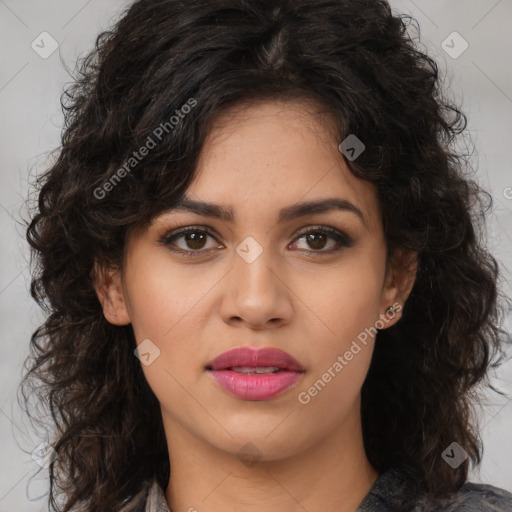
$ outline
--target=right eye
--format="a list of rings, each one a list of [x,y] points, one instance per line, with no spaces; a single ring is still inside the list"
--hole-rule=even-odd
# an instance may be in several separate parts
[[[214,236],[210,231],[197,227],[190,227],[167,234],[159,240],[160,243],[168,247],[171,251],[187,256],[194,256],[202,253],[209,252],[216,246],[204,249],[205,244],[207,241],[208,237],[214,238],[216,240]],[[176,241],[181,239],[183,240],[182,245],[186,245],[180,248]],[[178,249],[172,247],[177,245]]]

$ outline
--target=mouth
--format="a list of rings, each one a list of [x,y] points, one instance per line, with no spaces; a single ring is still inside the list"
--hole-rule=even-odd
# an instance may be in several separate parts
[[[279,349],[269,347],[267,348],[254,349],[249,347],[240,347],[228,351],[221,354],[210,362],[205,369],[215,371],[231,369],[240,373],[276,373],[280,371],[296,371],[301,372],[305,371],[303,366],[291,355]]]
[[[217,384],[231,395],[244,400],[267,400],[284,393],[295,386],[305,372],[304,367],[294,358],[290,354],[275,348],[267,348],[255,349],[248,347],[240,347],[223,353],[209,363],[205,369],[214,379]]]
[[[225,370],[230,370],[239,373],[248,375],[259,374],[278,373],[287,370],[282,368],[274,367],[255,367],[240,366],[236,367],[230,367]]]

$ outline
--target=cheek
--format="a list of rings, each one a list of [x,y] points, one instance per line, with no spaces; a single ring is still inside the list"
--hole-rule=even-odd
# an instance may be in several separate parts
[[[201,374],[205,361],[201,349],[201,342],[205,319],[204,309],[208,303],[208,293],[219,279],[217,275],[201,271],[199,266],[192,271],[184,272],[175,265],[169,265],[169,258],[164,254],[142,254],[132,260],[128,279],[125,284],[126,295],[129,299],[127,304],[134,333],[138,345],[148,338],[157,348],[150,345],[158,356],[148,365],[141,365],[150,386],[158,397],[162,398],[162,394],[180,400],[183,390],[179,383],[194,384]]]
[[[303,274],[298,282],[300,287],[298,294],[310,308],[312,312],[321,322],[315,322],[315,325],[323,325],[322,330],[326,336],[336,340],[336,345],[339,350],[366,328],[373,326],[379,318],[380,310],[380,298],[383,279],[383,266],[378,258],[363,253],[359,251],[328,271],[314,272],[310,274]]]
[[[372,328],[379,317],[379,294],[381,286],[381,274],[360,262],[337,272],[335,277],[323,283],[322,289],[329,291],[324,295],[320,294],[310,297],[316,308],[315,312],[322,322],[315,322],[316,332],[310,332],[311,338],[316,340],[314,348],[309,355],[312,366],[308,377],[295,393],[302,412],[301,420],[306,425],[326,432],[350,412],[358,397],[370,365],[374,344],[375,332]],[[322,417],[322,425],[317,424],[315,418]]]
[[[195,325],[193,319],[195,311],[203,298],[216,282],[215,276],[200,270],[198,265],[197,270],[184,272],[180,270],[179,266],[170,264],[169,258],[164,251],[159,251],[157,255],[152,254],[144,255],[134,261],[129,280],[126,284],[126,293],[129,298],[128,309],[137,340],[148,337],[164,343],[178,332],[183,330],[185,324],[189,327]]]

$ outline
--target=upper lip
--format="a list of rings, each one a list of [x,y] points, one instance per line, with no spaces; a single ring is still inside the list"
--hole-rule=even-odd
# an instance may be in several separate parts
[[[233,367],[276,367],[292,371],[304,371],[304,369],[298,361],[289,354],[279,349],[270,347],[264,348],[239,347],[227,351],[221,354],[210,362],[207,368],[215,371],[227,369]]]

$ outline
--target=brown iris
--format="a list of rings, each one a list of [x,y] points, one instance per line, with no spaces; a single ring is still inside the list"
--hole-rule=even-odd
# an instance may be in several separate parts
[[[192,232],[190,233],[186,233],[184,234],[187,245],[192,249],[201,249],[206,241],[207,234],[199,232]]]
[[[323,233],[308,233],[306,239],[309,245],[314,249],[321,249],[325,246],[325,242],[327,237],[327,235]]]

